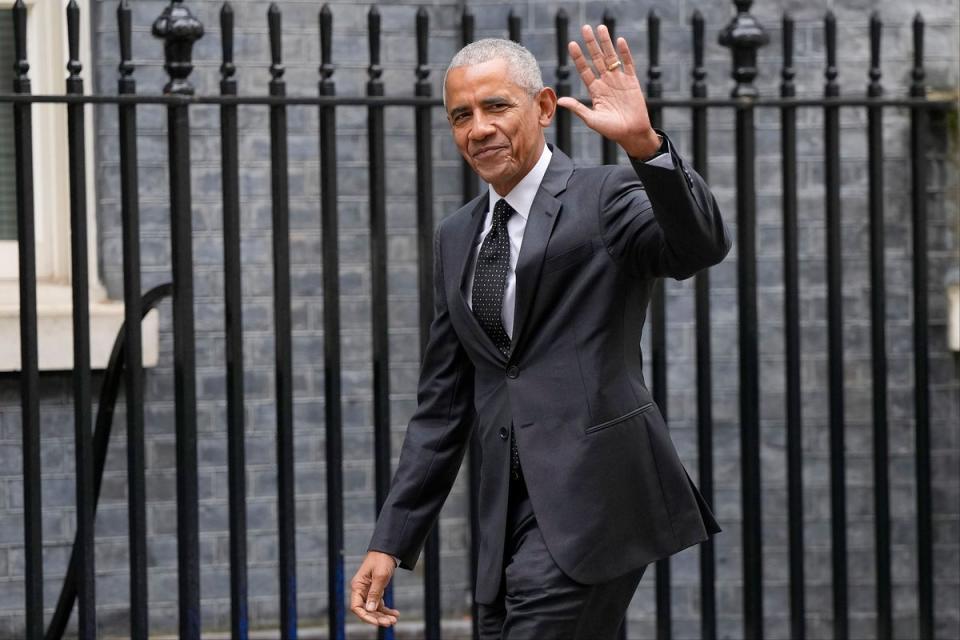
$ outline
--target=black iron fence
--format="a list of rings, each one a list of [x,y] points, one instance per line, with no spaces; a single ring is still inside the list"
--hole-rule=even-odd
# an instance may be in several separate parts
[[[131,9],[123,0],[117,11],[121,54],[117,95],[85,95],[79,71],[79,6],[72,0],[67,8],[70,57],[65,95],[31,95],[24,0],[13,6],[16,51],[13,93],[0,95],[0,103],[13,104],[19,246],[26,636],[31,639],[62,637],[75,601],[80,638],[95,638],[94,520],[113,406],[121,382],[126,396],[131,638],[146,638],[148,633],[146,500],[141,332],[129,329],[165,295],[173,295],[179,631],[181,638],[199,638],[201,629],[193,264],[191,247],[190,106],[220,105],[228,427],[231,626],[234,638],[247,638],[248,616],[238,106],[268,105],[270,114],[280,626],[283,638],[296,638],[298,625],[295,527],[291,283],[287,178],[287,107],[312,106],[318,109],[322,230],[329,632],[331,638],[345,638],[341,359],[337,227],[337,111],[345,108],[366,108],[368,145],[376,500],[379,509],[390,485],[390,373],[387,289],[385,107],[408,107],[415,121],[421,344],[425,344],[432,306],[433,197],[432,109],[441,103],[434,95],[428,66],[429,12],[416,13],[417,66],[412,97],[385,96],[380,55],[381,14],[369,10],[369,63],[366,96],[337,96],[332,55],[333,16],[327,5],[319,11],[321,64],[318,96],[287,96],[281,59],[281,8],[271,4],[267,23],[271,45],[269,96],[238,96],[233,51],[233,12],[227,3],[219,14],[222,38],[221,95],[196,96],[190,81],[192,46],[204,29],[181,2],[174,0],[152,26],[154,35],[165,42],[167,82],[162,94],[138,94],[131,60]],[[956,106],[925,96],[923,19],[918,14],[913,24],[914,64],[908,97],[885,97],[880,69],[880,17],[870,17],[870,78],[866,96],[840,96],[836,66],[836,23],[832,14],[825,15],[825,86],[822,98],[796,98],[793,67],[793,20],[783,16],[780,98],[760,97],[754,85],[758,51],[768,36],[749,12],[750,1],[736,1],[737,14],[719,37],[734,57],[730,98],[708,98],[704,67],[704,18],[692,14],[693,79],[689,98],[663,98],[657,15],[649,14],[647,94],[653,120],[660,124],[665,109],[689,113],[693,164],[706,175],[710,109],[735,114],[738,326],[744,634],[752,640],[764,637],[756,231],[755,113],[763,108],[780,112],[790,613],[793,639],[805,637],[797,115],[800,108],[823,111],[829,361],[829,469],[833,604],[835,638],[849,638],[840,185],[840,110],[867,108],[877,638],[892,638],[890,507],[885,339],[883,114],[906,109],[910,119],[911,220],[919,637],[934,638],[932,539],[931,527],[927,195],[928,118]],[[47,102],[66,105],[69,129],[77,531],[69,571],[52,621],[45,627],[43,563],[31,106]],[[123,286],[127,330],[120,335],[103,386],[95,430],[91,410],[85,195],[84,104],[116,104],[122,186]],[[167,107],[172,284],[141,296],[137,186],[137,105],[161,104]],[[706,500],[713,503],[710,274],[696,275],[695,291],[698,482]],[[651,304],[652,390],[660,406],[667,410],[666,295],[661,281]],[[440,638],[440,568],[437,532],[425,546],[424,617],[426,638]],[[716,559],[711,542],[700,546],[700,605],[702,638],[717,638]],[[656,565],[657,638],[672,638],[670,560]],[[563,9],[556,12],[557,90],[561,96],[573,93],[567,47],[569,18]],[[574,137],[570,114],[562,109],[556,119],[555,141],[570,153]],[[464,163],[463,199],[478,193],[478,179]],[[463,43],[474,40],[474,15],[462,13]],[[616,145],[601,140],[603,162],[618,162]],[[508,36],[523,37],[519,15],[510,14]],[[471,491],[471,521],[476,526],[475,494]],[[472,486],[477,464],[470,458]]]

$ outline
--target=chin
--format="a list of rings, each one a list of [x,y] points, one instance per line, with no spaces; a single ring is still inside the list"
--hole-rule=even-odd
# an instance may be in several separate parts
[[[506,182],[510,180],[514,172],[510,170],[511,167],[500,166],[495,169],[484,171],[477,170],[478,175],[488,184],[497,184]]]

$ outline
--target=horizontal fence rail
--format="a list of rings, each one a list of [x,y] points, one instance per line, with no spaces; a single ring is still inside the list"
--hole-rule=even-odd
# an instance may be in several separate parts
[[[316,220],[321,239],[328,628],[329,638],[346,638],[342,354],[338,190],[337,115],[349,107],[366,110],[374,485],[376,510],[385,502],[391,475],[391,392],[388,197],[385,109],[407,109],[413,129],[419,342],[425,349],[433,307],[434,113],[443,100],[434,94],[429,54],[430,12],[422,7],[415,14],[416,64],[409,77],[412,95],[385,96],[380,10],[371,6],[367,16],[369,58],[364,95],[337,95],[333,55],[334,11],[326,4],[318,11],[320,63],[316,95],[288,95],[282,53],[282,7],[273,2],[266,11],[270,55],[268,95],[239,95],[234,52],[235,13],[226,3],[219,14],[222,49],[219,95],[197,95],[191,82],[193,46],[205,29],[183,2],[173,0],[153,25],[153,35],[164,42],[168,82],[161,93],[138,93],[132,56],[132,18],[129,0],[120,0],[117,12],[120,58],[117,95],[85,95],[79,57],[79,6],[71,0],[66,8],[69,55],[65,95],[32,95],[27,56],[27,10],[23,0],[12,7],[14,40],[15,69],[12,93],[0,93],[0,104],[13,109],[16,164],[16,212],[19,267],[24,539],[24,636],[31,640],[62,638],[75,604],[79,636],[96,637],[94,521],[117,390],[122,381],[126,398],[130,638],[146,639],[150,632],[145,476],[143,347],[137,324],[163,297],[172,295],[179,637],[201,637],[196,345],[189,112],[202,104],[219,106],[222,188],[225,403],[229,510],[230,626],[233,638],[247,639],[252,622],[248,573],[242,257],[243,220],[240,195],[239,107],[269,108],[278,561],[279,630],[283,638],[298,637],[294,418],[295,384],[291,276],[288,109],[317,108],[320,200]],[[736,283],[738,347],[743,635],[752,640],[764,638],[764,525],[761,495],[761,379],[758,295],[757,111],[775,109],[779,117],[785,403],[784,424],[790,637],[807,638],[804,520],[803,427],[798,185],[798,112],[815,109],[822,114],[829,400],[830,575],[833,636],[850,637],[850,607],[847,544],[843,266],[840,110],[866,107],[867,124],[871,387],[876,636],[894,638],[888,392],[883,165],[885,112],[905,109],[910,117],[911,240],[918,637],[934,638],[933,546],[931,480],[927,158],[930,119],[957,104],[925,95],[922,16],[913,21],[914,60],[908,96],[889,96],[881,82],[881,18],[871,14],[866,94],[842,93],[838,78],[835,16],[827,12],[823,27],[826,56],[823,96],[796,96],[793,18],[783,16],[780,96],[761,96],[755,83],[758,52],[770,39],[744,0],[718,40],[731,51],[733,88],[729,97],[707,96],[704,16],[696,10],[690,19],[693,59],[689,97],[662,95],[659,14],[647,14],[646,102],[657,127],[673,112],[689,116],[692,166],[707,178],[711,138],[708,113],[728,110],[734,121],[737,249]],[[49,628],[44,626],[41,476],[35,223],[32,106],[62,104],[68,115],[74,364],[76,531],[68,572]],[[86,105],[115,105],[118,115],[125,322],[103,381],[95,429],[92,411],[83,111]],[[172,282],[141,296],[137,107],[166,106]],[[705,271],[694,282],[697,477],[703,497],[715,504],[711,280]],[[650,369],[654,397],[667,415],[668,282],[659,281],[651,303]],[[699,633],[703,639],[719,638],[718,551],[710,541],[699,548]],[[424,547],[424,638],[442,638],[440,534],[435,526]],[[674,638],[671,563],[663,559],[656,566],[656,637]],[[566,44],[573,30],[566,10],[555,12],[557,94],[575,95]],[[468,459],[471,577],[476,572],[479,451],[472,445]],[[568,111],[560,109],[551,135],[559,148],[572,153],[575,124]],[[480,192],[480,182],[464,162],[460,192],[465,202]],[[511,10],[503,34],[522,43],[523,18]],[[459,26],[463,44],[475,40],[475,17],[468,7]],[[596,146],[605,163],[618,162],[617,146],[604,139]],[[607,10],[602,20],[614,31],[617,17]],[[380,638],[393,639],[393,630],[380,630]]]

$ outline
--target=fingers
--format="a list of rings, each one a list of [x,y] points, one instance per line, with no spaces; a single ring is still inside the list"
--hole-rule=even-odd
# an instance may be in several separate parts
[[[598,74],[602,74],[606,69],[606,65],[601,47],[594,34],[593,28],[589,25],[583,25],[581,29],[581,33],[590,55]]]
[[[626,41],[622,36],[617,39],[617,45],[619,53],[619,56],[623,63],[623,71],[628,74],[632,75],[636,75],[636,70],[632,54]]]
[[[364,622],[374,625],[388,627],[397,623],[400,614],[398,610],[387,607],[381,599],[373,610],[369,610],[365,603],[366,599],[364,595],[358,591],[354,590],[351,594],[350,608],[353,613]]]
[[[568,47],[572,58],[580,74],[587,86],[597,77],[609,72],[618,70],[610,68],[619,61],[623,61],[623,71],[635,76],[635,67],[631,53],[624,38],[618,38],[615,48],[608,28],[602,24],[597,27],[596,34],[590,25],[582,25],[581,33],[596,71],[590,68],[577,43],[571,42]]]
[[[391,609],[382,604],[374,611],[366,611],[363,606],[354,606],[351,599],[351,611],[363,621],[369,624],[384,627],[389,627],[394,625],[398,622],[399,613],[397,610]]]
[[[583,82],[588,88],[596,78],[585,57],[578,43],[572,40],[568,46],[568,50],[576,68]]]
[[[597,29],[597,34],[603,57],[604,69],[617,62],[618,57],[613,45],[609,31],[605,24],[600,24]]]
[[[365,607],[368,612],[376,611],[382,603],[382,596],[387,584],[391,577],[390,573],[375,570],[372,576],[372,580],[367,593]]]

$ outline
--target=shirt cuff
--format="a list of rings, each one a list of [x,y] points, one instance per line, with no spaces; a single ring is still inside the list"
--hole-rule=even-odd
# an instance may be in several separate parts
[[[674,169],[675,165],[670,153],[663,152],[644,162],[644,164],[660,168],[669,169]]]
[[[399,568],[401,562],[400,558],[395,556],[390,556],[394,559],[395,563],[395,568]]]
[[[666,169],[675,169],[676,167],[671,154],[667,143],[664,137],[661,133],[657,132],[658,137],[660,140],[660,147],[654,155],[640,162],[654,167]]]

